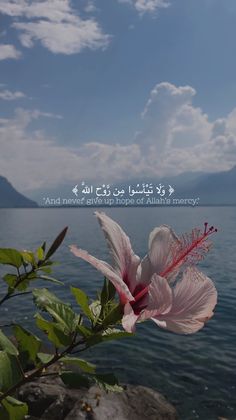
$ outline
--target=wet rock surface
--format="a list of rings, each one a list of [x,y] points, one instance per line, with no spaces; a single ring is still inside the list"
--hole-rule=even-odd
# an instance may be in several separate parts
[[[85,420],[143,420],[147,419],[152,420],[177,420],[177,413],[174,407],[158,392],[152,389],[142,386],[128,385],[124,387],[124,391],[119,393],[107,393],[94,385],[89,390],[83,389],[78,390],[66,388],[62,383],[59,378],[42,378],[38,380],[24,385],[19,392],[19,398],[27,403],[29,407],[29,420]]]

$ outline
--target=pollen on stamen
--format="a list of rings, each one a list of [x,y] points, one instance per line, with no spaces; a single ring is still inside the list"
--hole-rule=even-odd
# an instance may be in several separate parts
[[[215,233],[219,230],[213,226],[211,226],[207,231],[207,225],[209,224],[204,223],[205,227],[204,234],[205,236],[209,236],[210,234]]]
[[[171,272],[177,268],[184,264],[194,265],[203,258],[205,254],[209,251],[211,244],[212,243],[207,240],[209,236],[218,231],[214,226],[208,227],[208,223],[206,221],[204,224],[205,229],[202,231],[199,229],[193,229],[192,232],[182,235],[178,244],[178,245],[173,247],[172,252],[172,259],[169,266],[163,271],[160,275],[164,277]]]

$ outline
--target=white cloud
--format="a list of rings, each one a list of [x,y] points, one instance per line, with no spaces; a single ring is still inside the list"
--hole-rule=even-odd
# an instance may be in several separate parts
[[[104,33],[96,20],[91,18],[87,19],[81,19],[76,10],[71,5],[70,0],[38,0],[34,1],[26,0],[0,0],[0,13],[13,17],[17,17],[17,21],[12,23],[12,27],[16,29],[19,33],[19,38],[23,46],[29,48],[33,47],[34,43],[38,41],[45,47],[53,53],[72,54],[79,53],[85,48],[95,49],[106,48],[110,40],[110,36]]]
[[[150,166],[157,168],[156,172],[163,175],[172,173],[175,174],[185,171],[216,171],[228,169],[236,163],[236,108],[225,118],[210,122],[208,116],[200,108],[193,105],[193,99],[197,92],[191,86],[177,87],[172,84],[165,82],[156,85],[152,91],[142,114],[143,122],[143,130],[138,133],[136,140],[142,150],[146,155],[149,162]]]
[[[13,45],[9,44],[0,44],[0,60],[12,59],[16,59],[20,58],[21,54]]]
[[[92,13],[98,10],[97,9],[97,8],[94,1],[92,0],[88,0],[86,6],[85,4],[84,11],[87,13]]]
[[[127,3],[133,5],[133,6],[141,15],[145,13],[153,13],[157,12],[157,10],[161,8],[165,8],[169,7],[170,4],[169,1],[165,0],[117,0],[121,3]]]
[[[0,118],[0,162],[1,174],[7,176],[14,185],[23,191],[69,183],[77,182],[81,179],[109,182],[129,179],[133,177],[159,177],[176,174],[187,171],[218,171],[230,169],[236,162],[236,108],[225,117],[211,122],[207,115],[198,107],[194,106],[193,101],[196,91],[190,86],[178,86],[165,82],[156,85],[152,91],[142,114],[142,129],[133,143],[125,145],[99,143],[95,141],[73,146],[58,145],[56,139],[49,138],[43,130],[32,130],[31,121],[45,117],[52,118],[62,118],[59,116],[37,110],[30,111],[18,109],[12,118]]]
[[[77,24],[66,22],[50,22],[42,20],[41,21],[32,23],[16,23],[12,25],[21,31],[20,39],[23,46],[28,48],[33,47],[35,40],[39,40],[44,47],[54,53],[62,53],[68,55],[81,52],[84,48],[97,49],[106,47],[108,43],[108,36],[102,34],[98,25],[95,21],[91,20],[81,21]]]
[[[1,89],[1,84],[0,87],[0,100],[14,101],[15,100],[20,99],[25,97],[25,94],[23,92],[19,91],[13,91],[15,92],[6,89],[2,90]]]
[[[140,151],[138,146],[134,144],[129,146],[110,145],[93,142],[76,147],[58,146],[54,139],[47,137],[43,131],[36,130],[31,132],[30,127],[30,123],[34,120],[43,116],[51,116],[37,110],[31,111],[18,109],[13,117],[8,119],[4,118],[0,119],[0,163],[1,173],[5,176],[18,188],[25,191],[47,186],[52,186],[67,182],[72,182],[82,178],[87,179],[100,179],[106,181],[113,174],[113,179],[122,179],[125,175],[127,178],[130,172],[134,173],[140,171],[137,164],[140,160]]]

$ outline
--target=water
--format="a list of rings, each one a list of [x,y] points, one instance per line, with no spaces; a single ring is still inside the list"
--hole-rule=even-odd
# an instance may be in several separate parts
[[[219,294],[218,304],[213,319],[199,332],[190,336],[182,336],[161,330],[150,321],[138,326],[136,337],[100,345],[87,353],[87,358],[93,360],[97,365],[114,371],[122,382],[126,382],[154,387],[166,396],[176,407],[182,420],[198,419],[203,420],[217,420],[220,416],[235,420],[236,414],[236,401],[235,397],[236,377],[235,345],[236,341],[236,311],[235,307],[236,287],[236,213],[234,207],[205,207],[181,208],[131,208],[105,209],[106,213],[119,222],[131,238],[133,248],[138,255],[145,256],[149,232],[156,226],[164,223],[171,225],[179,234],[188,231],[195,226],[202,226],[205,221],[218,227],[219,231],[214,237],[214,247],[200,266],[205,273],[214,280]],[[92,297],[96,297],[96,291],[102,283],[102,276],[88,264],[74,257],[68,250],[68,245],[74,243],[100,258],[105,260],[109,258],[103,235],[93,214],[93,209],[39,209],[29,210],[0,210],[0,246],[11,246],[27,249],[35,248],[45,240],[51,241],[64,226],[69,225],[69,232],[63,245],[57,254],[58,260],[64,263],[56,269],[57,278],[65,282],[65,287],[51,286],[63,301],[72,301],[68,286],[72,284],[83,289]],[[21,296],[12,300],[8,312],[3,306],[0,312],[1,325],[9,319],[24,321],[29,328],[34,328],[34,322],[31,315],[32,307],[30,299],[26,303]],[[0,294],[4,291],[1,285]]]

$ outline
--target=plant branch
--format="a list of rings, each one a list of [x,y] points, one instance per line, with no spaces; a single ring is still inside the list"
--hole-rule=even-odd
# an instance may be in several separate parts
[[[23,372],[23,376],[21,380],[10,388],[4,393],[0,396],[0,402],[8,396],[15,392],[17,389],[26,383],[39,376],[41,376],[42,370],[46,369],[58,361],[62,358],[67,354],[71,354],[72,350],[79,345],[84,344],[85,344],[85,339],[75,342],[77,343],[72,342],[63,352],[59,354],[55,354],[52,359],[48,362],[44,364],[43,364],[32,372],[28,374]],[[80,350],[82,351],[86,349],[86,348],[82,349]]]
[[[28,272],[27,272],[22,276],[18,268],[17,269],[18,277],[17,275],[17,280],[13,288],[13,290],[7,292],[5,296],[0,300],[0,306],[6,301],[13,297],[18,296],[23,294],[32,293],[30,292],[26,292],[14,294],[16,293],[14,293],[17,288],[23,281],[27,280],[30,275],[36,271],[35,267],[31,267],[33,268]]]

